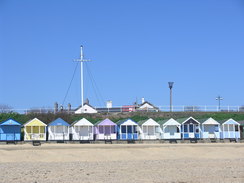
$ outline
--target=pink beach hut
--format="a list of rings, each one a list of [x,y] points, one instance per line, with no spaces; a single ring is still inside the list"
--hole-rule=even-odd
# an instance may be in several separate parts
[[[117,138],[116,132],[117,126],[116,124],[109,119],[108,118],[102,121],[98,121],[95,125],[94,129],[95,135],[95,139],[98,140],[116,140]]]

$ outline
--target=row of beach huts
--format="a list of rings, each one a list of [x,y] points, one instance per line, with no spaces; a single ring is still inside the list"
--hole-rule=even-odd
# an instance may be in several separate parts
[[[14,119],[9,119],[0,123],[0,141],[18,141],[22,140],[27,141],[61,141],[90,140],[152,140],[163,139],[168,140],[173,139],[177,140],[184,139],[240,139],[240,123],[232,119],[230,119],[223,121],[217,121],[212,118],[201,120],[194,119],[192,116],[188,118],[172,119],[156,121],[151,118],[137,122],[130,119],[121,120],[115,123],[109,119],[106,119],[93,124],[85,118],[83,118],[70,124],[60,118],[53,121],[47,125],[39,119],[35,118],[27,122],[23,125]]]

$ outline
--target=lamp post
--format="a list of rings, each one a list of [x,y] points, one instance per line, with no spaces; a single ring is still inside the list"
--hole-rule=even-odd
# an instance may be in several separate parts
[[[170,91],[170,112],[172,112],[172,90],[174,82],[168,82],[169,87]]]
[[[220,101],[224,99],[221,97],[220,98],[220,94],[217,98],[216,96],[216,100],[218,100],[218,111],[220,111]]]

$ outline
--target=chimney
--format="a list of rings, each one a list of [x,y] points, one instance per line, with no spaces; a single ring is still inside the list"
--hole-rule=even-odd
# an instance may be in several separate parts
[[[54,104],[54,113],[55,115],[58,111],[58,103],[56,101]]]
[[[72,104],[68,103],[68,112],[71,112],[71,105]]]
[[[110,100],[108,101],[107,102],[106,107],[108,108],[112,108],[112,101]]]
[[[145,102],[145,98],[142,98],[141,100],[142,104]]]
[[[87,98],[86,97],[85,104],[89,104],[89,99]]]

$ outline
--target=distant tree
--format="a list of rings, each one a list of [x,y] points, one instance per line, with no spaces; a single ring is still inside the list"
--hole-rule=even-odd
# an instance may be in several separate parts
[[[0,113],[12,113],[13,111],[13,107],[10,106],[6,104],[0,104]]]

